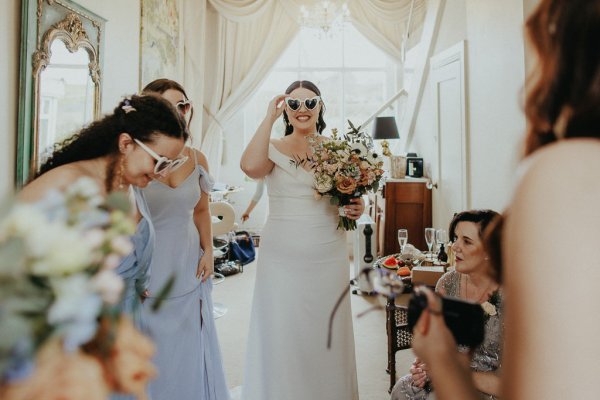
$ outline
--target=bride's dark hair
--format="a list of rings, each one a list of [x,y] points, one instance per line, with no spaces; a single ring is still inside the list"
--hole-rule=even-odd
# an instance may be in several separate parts
[[[300,80],[294,82],[286,89],[285,94],[290,94],[294,90],[301,87],[309,90],[313,92],[317,95],[321,97],[321,93],[317,86],[313,83],[309,81],[305,80]],[[323,100],[321,99],[322,106],[321,107],[316,125],[317,132],[321,135],[326,126],[323,116],[325,111]],[[293,132],[293,127],[290,123],[286,112],[284,109],[283,113],[283,117],[285,125],[285,137]]]

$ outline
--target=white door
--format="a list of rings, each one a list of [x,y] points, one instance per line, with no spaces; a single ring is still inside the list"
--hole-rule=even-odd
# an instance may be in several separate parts
[[[466,107],[465,92],[464,53],[465,43],[464,41],[431,58],[431,73],[435,115],[435,123],[434,142],[437,147],[437,158],[432,161],[432,179],[434,186],[432,199],[433,205],[433,225],[437,228],[447,229],[450,221],[455,213],[465,210],[469,208],[467,172],[467,137],[465,111]]]

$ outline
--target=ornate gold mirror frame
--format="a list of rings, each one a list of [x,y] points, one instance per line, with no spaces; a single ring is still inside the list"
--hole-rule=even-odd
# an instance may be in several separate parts
[[[22,7],[21,62],[19,104],[19,122],[18,126],[16,180],[18,186],[22,186],[40,166],[40,152],[45,149],[40,147],[40,134],[41,90],[40,86],[42,73],[50,64],[52,55],[51,48],[55,40],[60,40],[70,53],[77,53],[81,48],[86,52],[89,62],[87,66],[93,87],[92,99],[94,119],[100,116],[101,104],[101,75],[103,36],[105,20],[97,15],[69,0],[23,0]]]

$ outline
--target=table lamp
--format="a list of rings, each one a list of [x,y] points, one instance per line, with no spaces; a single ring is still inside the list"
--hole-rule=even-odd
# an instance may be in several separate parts
[[[383,117],[377,117],[374,122],[374,125],[372,135],[373,140],[382,140],[381,147],[382,145],[383,155],[390,157],[391,153],[387,139],[399,139],[399,135],[395,119],[395,117],[391,116],[387,116]]]

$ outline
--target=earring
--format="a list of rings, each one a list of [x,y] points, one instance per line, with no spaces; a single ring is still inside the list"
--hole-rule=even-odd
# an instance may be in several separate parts
[[[124,170],[125,158],[123,155],[120,160],[120,164],[117,176],[118,178],[118,188],[119,190],[123,190],[125,186],[124,185],[123,180]]]

